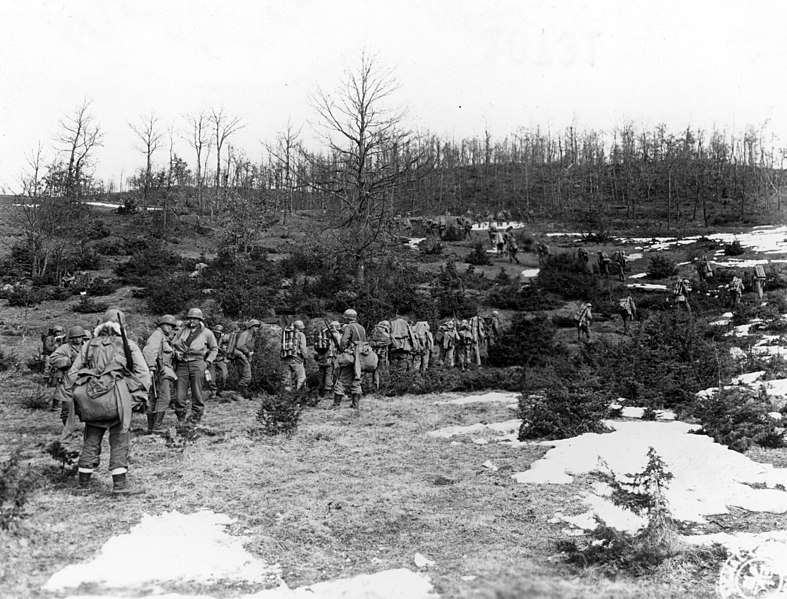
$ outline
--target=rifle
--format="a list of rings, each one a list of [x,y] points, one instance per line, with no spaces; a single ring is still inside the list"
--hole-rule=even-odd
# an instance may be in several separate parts
[[[334,346],[338,353],[339,347],[339,343],[335,338],[333,329],[330,326],[326,318],[322,317],[325,324],[332,342]]]

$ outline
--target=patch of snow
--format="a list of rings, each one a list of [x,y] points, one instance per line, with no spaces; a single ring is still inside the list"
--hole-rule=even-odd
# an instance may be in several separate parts
[[[713,441],[710,437],[691,433],[697,426],[679,422],[647,422],[635,421],[617,422],[607,421],[616,430],[606,434],[585,434],[571,439],[543,442],[542,445],[554,446],[542,459],[535,462],[528,471],[512,475],[517,482],[536,484],[565,484],[573,481],[573,475],[586,474],[598,469],[602,459],[617,476],[640,472],[647,462],[647,451],[652,446],[665,462],[667,468],[674,476],[666,492],[672,514],[680,521],[703,522],[706,515],[727,513],[729,505],[747,510],[778,513],[787,513],[787,492],[775,489],[776,485],[787,486],[787,469],[777,469],[769,464],[758,463]],[[757,489],[750,487],[751,483],[763,483],[769,488]],[[586,498],[586,503],[598,501]]]
[[[626,284],[626,287],[631,288],[638,289],[644,291],[664,291],[668,290],[667,285],[663,284],[637,283]]]
[[[787,544],[787,531],[782,530],[759,533],[735,532],[737,533],[718,533],[699,535],[688,535],[680,537],[682,541],[692,545],[710,545],[714,543],[719,543],[734,553],[743,550],[751,550],[766,543]],[[787,554],[782,554],[783,558],[776,563],[787,564]]]
[[[636,407],[630,406],[628,407],[623,407],[621,411],[621,415],[626,418],[641,419],[647,409],[640,407]],[[676,416],[674,412],[670,410],[656,410],[656,418],[660,420],[675,420]]]
[[[710,326],[725,326],[729,324],[730,323],[730,319],[722,318],[720,319],[709,323]]]
[[[414,556],[414,561],[415,565],[419,568],[427,568],[435,565],[436,562],[417,552]]]
[[[109,539],[95,558],[88,562],[68,566],[52,575],[42,589],[49,591],[60,591],[87,583],[113,588],[134,588],[157,581],[178,581],[209,584],[225,579],[259,583],[266,578],[279,579],[281,567],[261,561],[243,548],[245,537],[228,535],[223,529],[234,521],[225,515],[206,510],[186,515],[176,511],[164,513],[158,516],[143,515],[140,523],[131,528],[129,532]]]
[[[750,385],[755,382],[761,379],[765,372],[766,371],[757,371],[755,372],[742,374],[732,378],[730,381],[730,385]]]
[[[525,269],[521,271],[521,276],[524,278],[533,278],[537,276],[539,274],[540,270],[539,268],[533,268],[529,269]]]
[[[509,227],[516,229],[526,228],[526,223],[518,221],[492,221],[498,229],[503,231]],[[485,221],[480,223],[476,223],[472,225],[472,231],[488,231],[490,227],[489,221]]]
[[[434,404],[441,405],[462,405],[474,403],[488,403],[499,402],[517,404],[520,394],[515,392],[488,392],[486,393],[458,397],[447,401],[438,401]]]
[[[630,279],[635,279],[644,278],[646,277],[648,273],[636,273],[629,276]]]
[[[494,472],[498,471],[498,467],[490,460],[488,460],[482,464],[482,467],[486,468]]]
[[[516,434],[521,424],[521,419],[514,419],[501,422],[488,424],[478,423],[466,426],[455,425],[428,432],[426,435],[437,438],[449,438],[453,436],[461,435],[476,434],[490,431],[504,435]]]
[[[562,232],[553,232],[551,233],[547,233],[546,236],[549,237],[558,237],[562,236],[575,237],[581,237],[585,234],[581,233],[573,232],[568,233]]]
[[[630,261],[638,260],[643,258],[645,254],[641,253],[632,253],[627,255],[627,260]]]
[[[419,249],[419,245],[421,242],[426,240],[426,238],[409,238],[407,243],[406,244],[408,247],[414,250],[418,250]]]

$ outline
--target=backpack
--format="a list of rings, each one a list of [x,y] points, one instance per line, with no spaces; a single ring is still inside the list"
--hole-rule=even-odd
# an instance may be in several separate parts
[[[85,350],[85,360],[82,369],[77,373],[73,393],[73,399],[76,411],[83,423],[116,421],[120,416],[120,400],[116,387],[121,384],[126,385],[124,374],[126,370],[125,366],[114,359],[119,350],[115,343],[106,345],[88,344]],[[96,361],[96,355],[99,351],[104,353],[102,361],[106,364],[100,373],[94,365]]]
[[[766,277],[763,265],[761,264],[757,264],[756,266],[755,264],[755,269],[756,277],[761,279],[765,279]]]
[[[382,326],[378,323],[372,331],[370,339],[371,346],[379,348],[388,347],[391,343],[391,338],[389,332]]]
[[[370,344],[366,342],[361,342],[358,352],[360,367],[362,372],[375,372],[377,368],[379,359],[377,355]]]
[[[296,350],[296,330],[292,327],[287,327],[282,329],[281,346],[281,358],[294,357]]]
[[[226,355],[228,358],[232,358],[237,347],[237,343],[239,335],[239,331],[233,331],[228,335],[227,340]]]
[[[314,341],[314,345],[315,349],[321,352],[327,350],[331,347],[332,341],[328,328],[324,329],[315,331]]]

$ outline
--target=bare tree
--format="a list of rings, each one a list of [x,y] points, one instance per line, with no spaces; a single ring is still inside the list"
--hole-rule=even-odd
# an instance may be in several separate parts
[[[218,205],[221,183],[221,151],[224,144],[229,137],[245,126],[239,117],[235,117],[225,114],[223,106],[217,112],[216,108],[211,110],[210,121],[213,127],[213,140],[214,138],[217,154],[217,160],[215,177],[216,193],[216,204]],[[211,206],[211,219],[213,216],[213,206]]]
[[[196,155],[196,180],[198,209],[201,213],[204,209],[203,202],[203,192],[207,170],[207,164],[212,144],[212,138],[210,132],[210,123],[208,114],[204,111],[197,114],[185,116],[189,127],[188,133],[185,137],[186,140],[194,150]]]
[[[284,200],[281,207],[285,214],[292,214],[294,208],[293,203],[293,198],[295,187],[293,180],[293,175],[296,171],[296,160],[298,155],[302,154],[301,144],[299,140],[301,129],[296,130],[289,119],[285,130],[277,134],[275,144],[266,144],[267,151],[277,163],[283,172],[283,179],[280,183],[284,191]]]
[[[424,176],[431,165],[420,144],[409,144],[414,134],[402,128],[405,110],[390,107],[389,103],[399,86],[391,70],[380,65],[374,57],[363,52],[356,70],[347,69],[335,93],[319,91],[312,101],[320,119],[318,134],[327,146],[327,156],[310,158],[318,168],[312,170],[317,177],[311,181],[312,188],[329,193],[340,205],[337,231],[342,232],[336,237],[355,262],[357,282],[363,282],[365,264],[380,247],[391,227],[396,196],[405,184]]]
[[[90,112],[91,101],[85,100],[70,115],[66,115],[59,123],[62,130],[56,139],[59,150],[67,156],[67,164],[63,184],[63,190],[67,199],[78,200],[82,197],[86,181],[86,170],[88,166],[91,152],[94,148],[102,145],[102,134],[98,125]]]
[[[141,118],[138,124],[129,123],[129,126],[136,136],[138,141],[137,149],[145,156],[146,163],[143,184],[143,207],[147,206],[149,193],[152,179],[152,156],[159,148],[163,135],[158,128],[158,119],[152,110],[149,115]]]

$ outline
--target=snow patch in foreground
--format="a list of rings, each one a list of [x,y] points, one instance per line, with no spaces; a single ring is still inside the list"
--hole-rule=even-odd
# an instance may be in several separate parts
[[[520,394],[515,392],[487,392],[489,393],[478,394],[458,397],[447,401],[436,401],[435,405],[462,405],[474,403],[490,403],[494,402],[513,403],[518,403]]]
[[[501,422],[486,424],[480,423],[464,426],[458,425],[446,427],[433,431],[427,433],[428,436],[438,438],[448,438],[459,435],[477,434],[489,431],[503,435],[507,438],[511,438],[516,439],[518,431],[522,423],[521,419],[514,419]]]
[[[647,450],[652,446],[665,462],[667,468],[674,476],[666,493],[672,513],[678,520],[703,523],[707,515],[728,513],[728,505],[752,511],[779,513],[787,513],[787,492],[773,488],[780,484],[787,489],[787,469],[777,469],[769,464],[758,463],[713,441],[710,437],[690,433],[696,426],[680,422],[642,422],[638,421],[618,422],[606,421],[615,431],[605,434],[586,434],[570,439],[542,442],[555,447],[527,471],[514,474],[513,478],[519,483],[552,484],[572,483],[574,475],[586,474],[599,469],[600,460],[605,461],[617,476],[643,471],[647,461]],[[768,488],[755,489],[749,485],[763,482]],[[590,496],[591,502],[599,502],[597,498]]]
[[[416,599],[436,599],[440,596],[434,593],[428,577],[403,568],[319,583],[292,589],[283,584],[278,589],[264,590],[256,593],[235,595],[236,599]],[[197,595],[172,593],[164,595],[151,595],[137,596],[123,595],[123,599],[178,599],[218,599],[212,596],[201,594]],[[67,597],[66,599],[117,599],[115,595],[80,595]]]
[[[137,588],[148,583],[159,581],[202,583],[209,584],[225,579],[258,583],[268,580],[274,583],[280,581],[280,567],[259,560],[243,548],[246,537],[230,536],[223,528],[233,522],[228,516],[205,510],[186,515],[176,511],[164,513],[158,516],[143,515],[142,520],[127,533],[109,539],[95,558],[85,563],[70,565],[55,573],[43,587],[47,592],[79,587],[83,582],[111,588]]]

